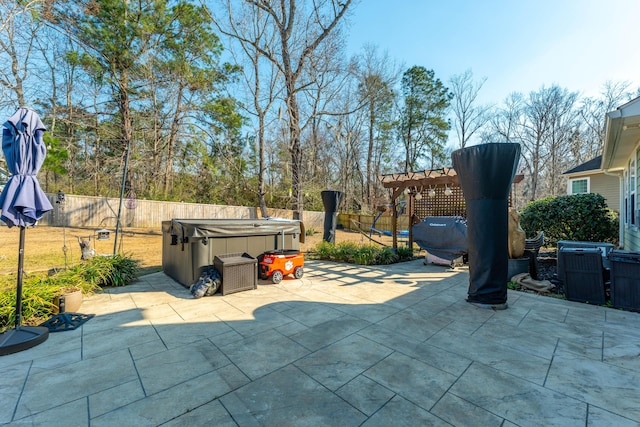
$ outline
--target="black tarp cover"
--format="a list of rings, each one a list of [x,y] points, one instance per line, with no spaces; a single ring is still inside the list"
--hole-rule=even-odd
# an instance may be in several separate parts
[[[510,189],[516,172],[521,150],[520,145],[511,143],[489,143],[459,149],[452,153],[452,161],[465,197],[467,212],[470,282],[467,301],[484,304],[506,304],[507,299],[508,263],[508,204]]]
[[[343,195],[342,191],[332,190],[325,190],[321,192],[321,196],[325,211],[323,240],[330,243],[335,243],[335,234],[337,226],[337,218],[338,208],[341,202]]]
[[[412,228],[414,242],[422,249],[435,256],[449,261],[453,261],[467,253],[467,227],[465,218],[457,216],[427,216],[419,223],[415,224]]]
[[[289,234],[300,234],[299,241],[304,244],[305,231],[303,223],[297,220],[293,220],[272,218],[266,219],[175,219],[163,222],[163,232],[166,233],[189,238],[201,238],[258,235],[273,235],[282,233]]]

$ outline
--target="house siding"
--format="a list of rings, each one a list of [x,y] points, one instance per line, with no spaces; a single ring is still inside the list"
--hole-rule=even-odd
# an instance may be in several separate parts
[[[607,175],[601,173],[599,174],[590,175],[590,192],[599,194],[604,197],[609,208],[619,212],[620,206],[620,202],[619,177]]]
[[[636,228],[628,226],[625,226],[624,249],[630,251],[640,251],[640,231]]]
[[[607,207],[617,212],[620,210],[620,201],[619,178],[616,176],[606,175],[601,171],[595,171],[592,173],[586,173],[567,175],[568,180],[589,178],[589,192],[602,195],[605,199]],[[568,194],[570,194],[570,185],[567,186]]]

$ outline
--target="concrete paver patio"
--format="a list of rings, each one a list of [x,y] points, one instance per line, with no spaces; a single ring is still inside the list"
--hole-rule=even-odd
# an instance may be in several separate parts
[[[509,308],[503,311],[483,310],[465,302],[469,271],[424,265],[420,260],[389,266],[367,267],[307,260],[303,280],[287,278],[277,286],[261,280],[257,290],[193,300],[188,290],[162,273],[145,276],[136,284],[87,297],[79,312],[97,315],[77,330],[50,334],[48,341],[22,352],[0,358],[0,424],[56,426],[173,426],[196,425],[235,426],[536,426],[640,426],[640,314],[509,291]]]

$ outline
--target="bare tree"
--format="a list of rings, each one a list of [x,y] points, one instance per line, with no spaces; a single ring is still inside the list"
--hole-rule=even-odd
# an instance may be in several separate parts
[[[251,6],[255,14],[264,13],[277,34],[277,40],[262,40],[258,50],[279,69],[284,81],[284,98],[288,115],[289,139],[289,149],[291,156],[292,191],[294,218],[301,219],[303,209],[303,155],[301,141],[301,121],[298,95],[305,87],[300,78],[308,65],[309,59],[344,17],[353,0],[317,0],[310,6],[306,3],[295,0],[281,0],[277,2],[270,2],[262,0],[244,0],[244,3]],[[229,14],[234,12],[230,2]]]
[[[634,95],[629,89],[631,83],[626,81],[620,82],[607,81],[603,86],[599,97],[588,97],[583,99],[579,110],[583,125],[581,145],[580,149],[576,151],[579,160],[584,161],[588,160],[602,153],[604,144],[606,120],[606,113],[615,109],[623,103],[631,99]]]
[[[35,100],[25,93],[25,87],[30,69],[34,43],[38,28],[41,24],[33,18],[30,12],[39,5],[40,1],[29,1],[24,3],[1,0],[0,5],[0,60],[8,66],[0,67],[0,84],[4,93],[8,93],[3,103],[6,108],[16,108],[20,106],[26,106]]]
[[[224,1],[227,14],[226,24],[222,26],[222,19],[214,21],[219,31],[230,38],[230,51],[237,63],[246,65],[242,68],[242,84],[247,94],[247,102],[245,111],[256,118],[257,122],[256,136],[258,161],[258,187],[257,192],[260,209],[263,217],[268,217],[265,195],[265,173],[266,169],[265,156],[266,131],[268,114],[274,104],[278,90],[277,84],[279,75],[278,69],[273,63],[265,59],[263,49],[275,45],[275,29],[270,25],[265,13],[246,4],[234,12],[231,1]]]
[[[488,113],[492,107],[488,105],[477,105],[477,99],[479,92],[486,81],[486,77],[474,82],[472,71],[469,69],[461,74],[455,75],[450,79],[450,91],[453,95],[452,108],[454,115],[454,125],[458,138],[460,148],[464,148],[472,137],[477,132],[486,124],[489,119]]]
[[[570,92],[557,86],[553,86],[546,91],[546,98],[551,107],[550,125],[546,148],[548,153],[546,181],[547,185],[545,193],[554,196],[559,195],[565,187],[565,179],[562,178],[562,174],[574,161],[569,155],[571,146],[571,142],[577,130],[578,124],[578,113],[575,108],[578,97],[578,92]]]
[[[359,69],[359,91],[365,105],[366,123],[368,134],[368,145],[366,155],[366,179],[365,183],[366,195],[366,203],[369,209],[373,209],[374,185],[379,182],[376,178],[380,173],[380,157],[388,150],[388,132],[384,132],[393,126],[392,114],[396,95],[394,88],[400,75],[400,71],[389,57],[387,52],[380,54],[374,45],[365,45],[363,54],[357,58]]]

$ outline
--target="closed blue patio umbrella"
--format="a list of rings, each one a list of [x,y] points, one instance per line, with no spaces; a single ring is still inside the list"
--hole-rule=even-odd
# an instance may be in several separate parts
[[[0,218],[9,228],[16,226],[20,228],[16,305],[15,328],[0,334],[0,356],[28,349],[45,341],[48,337],[49,331],[44,327],[27,327],[21,325],[24,249],[25,229],[36,225],[45,213],[54,209],[39,184],[36,176],[46,157],[46,147],[43,141],[45,127],[36,112],[27,108],[19,108],[4,124],[2,139],[2,150],[6,159],[7,167],[11,175],[0,196]]]

